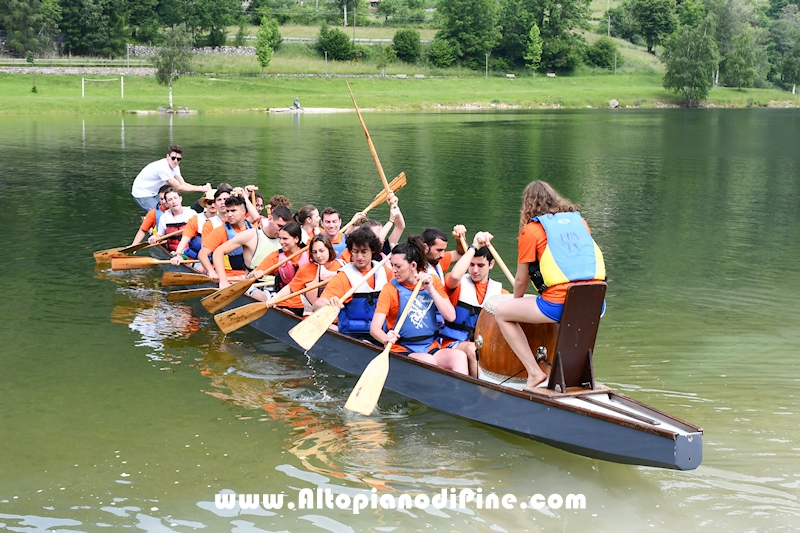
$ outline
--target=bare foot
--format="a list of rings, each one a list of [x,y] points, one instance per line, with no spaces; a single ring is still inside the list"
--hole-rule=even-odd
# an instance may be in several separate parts
[[[529,376],[523,391],[536,392],[535,388],[542,383],[547,379],[547,375],[542,372],[533,377]]]

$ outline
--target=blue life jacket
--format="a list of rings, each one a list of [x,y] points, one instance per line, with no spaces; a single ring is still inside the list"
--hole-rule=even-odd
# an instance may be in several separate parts
[[[460,284],[461,289],[458,302],[455,307],[456,317],[452,322],[445,322],[444,326],[440,331],[442,337],[458,341],[473,340],[475,327],[481,310],[483,306],[477,299],[476,286],[467,272],[461,279]],[[489,279],[483,303],[489,298],[502,293],[502,284],[493,280]]]
[[[231,268],[231,270],[246,270],[246,267],[243,254],[243,249],[240,247],[235,250],[227,254]],[[228,240],[232,240],[237,234],[235,230],[231,224],[227,222],[224,222],[227,234]],[[246,229],[251,229],[252,227],[249,221],[245,220]]]
[[[346,241],[347,235],[344,233],[342,233],[342,238],[340,242],[336,244],[331,244],[334,249],[336,253],[337,258],[341,256],[342,252],[346,249]]]
[[[430,274],[433,278],[434,276],[438,277],[443,286],[445,282],[445,275],[441,266],[438,262],[435,267],[429,263],[427,266],[426,273]],[[440,312],[436,308],[436,321],[440,330],[444,327],[445,323],[443,318]]]
[[[430,346],[435,340],[437,333],[436,307],[432,297],[426,290],[420,290],[414,301],[410,312],[398,333],[400,337],[397,344],[404,347],[410,352],[427,353]],[[400,303],[398,319],[405,308],[413,291],[400,283],[395,278],[390,281],[398,291]]]
[[[346,334],[369,334],[371,322],[375,312],[380,291],[387,282],[386,269],[380,268],[374,275],[374,289],[369,286],[368,282],[364,282],[354,293],[351,300],[340,311],[338,318],[338,331]],[[357,285],[361,280],[363,275],[353,263],[348,263],[341,270],[348,278],[352,287]],[[373,260],[372,267],[376,264]]]
[[[161,216],[163,215],[164,211],[161,210],[160,205],[155,208],[155,225],[152,229],[152,233],[155,234],[157,231],[159,224]]]
[[[532,219],[542,224],[547,236],[547,245],[541,258],[529,265],[529,273],[532,281],[539,292],[543,292],[548,287],[574,281],[603,280],[607,277],[602,253],[585,226],[579,212],[578,211],[541,215]]]

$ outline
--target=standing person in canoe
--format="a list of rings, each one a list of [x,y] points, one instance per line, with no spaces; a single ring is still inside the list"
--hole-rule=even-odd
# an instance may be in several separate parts
[[[345,265],[344,261],[336,258],[336,254],[326,234],[314,235],[310,242],[311,261],[299,267],[293,279],[272,297],[267,300],[267,305],[272,307],[274,300],[301,290],[306,287],[334,277],[339,269]],[[319,298],[324,288],[320,286],[317,290],[313,290],[298,298],[307,300],[310,305],[306,305],[303,301],[306,314],[310,314],[311,307]]]
[[[437,336],[437,322],[436,311],[440,313],[445,320],[452,321],[456,318],[455,310],[438,278],[427,273],[427,264],[425,257],[424,244],[420,236],[410,236],[406,242],[399,245],[393,249],[390,260],[394,277],[381,291],[370,329],[371,335],[381,344],[394,343],[393,350],[418,360],[463,374],[469,374],[466,354],[460,350],[448,349],[441,349]],[[393,329],[402,311],[406,306],[418,280],[422,280],[422,289],[412,303],[411,313],[398,332]],[[384,324],[390,329],[387,333],[383,331]]]
[[[262,278],[266,270],[299,251],[302,247],[302,229],[297,222],[292,221],[286,224],[278,233],[278,237],[282,250],[272,252],[260,263],[254,271],[248,273],[247,277]],[[274,288],[277,292],[290,283],[295,276],[298,269],[309,262],[308,252],[304,252],[295,258],[278,268],[275,278]],[[279,307],[285,308],[299,316],[303,316],[304,308],[302,301],[299,296],[281,303]],[[267,294],[261,290],[255,290],[248,294],[259,301],[267,301]]]
[[[562,197],[548,183],[537,180],[529,184],[524,191],[521,212],[517,270],[514,285],[514,298],[499,304],[496,313],[497,324],[507,342],[522,363],[528,373],[525,389],[530,390],[545,381],[547,377],[537,364],[520,323],[552,323],[560,321],[568,287],[571,283],[585,281],[603,281],[607,277],[602,253],[590,235],[589,227],[578,211],[579,206]],[[534,298],[523,298],[531,280],[540,294]]]
[[[183,156],[183,148],[179,145],[171,145],[165,158],[151,163],[144,167],[133,181],[131,193],[138,205],[146,212],[158,206],[159,201],[158,192],[163,185],[168,184],[178,192],[205,192],[211,190],[210,183],[200,186],[191,185],[185,181],[181,174],[179,165]]]

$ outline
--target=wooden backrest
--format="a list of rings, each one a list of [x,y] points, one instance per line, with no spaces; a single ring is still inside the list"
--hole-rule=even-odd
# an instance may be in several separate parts
[[[592,282],[572,285],[568,289],[556,343],[553,365],[548,384],[548,389],[565,392],[567,387],[583,387],[594,388],[594,380],[592,362],[592,355],[599,326],[599,321],[607,287],[606,282]]]

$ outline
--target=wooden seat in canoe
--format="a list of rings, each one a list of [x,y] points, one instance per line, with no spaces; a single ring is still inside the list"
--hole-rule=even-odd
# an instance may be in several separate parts
[[[559,392],[566,392],[568,387],[595,388],[592,357],[599,326],[600,317],[607,287],[606,282],[591,282],[571,285],[568,290],[558,331],[552,367],[547,388]]]

